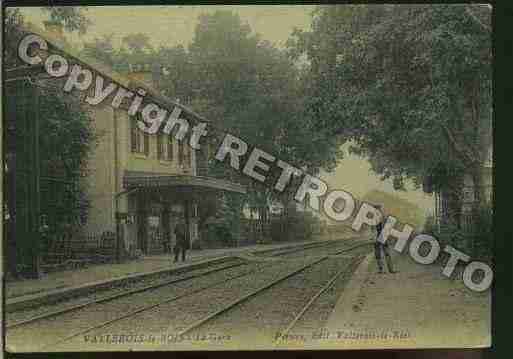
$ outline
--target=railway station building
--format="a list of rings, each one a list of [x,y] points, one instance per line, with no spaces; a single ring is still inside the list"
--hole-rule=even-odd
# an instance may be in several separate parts
[[[209,160],[213,155],[208,142],[210,137],[203,137],[198,151],[188,145],[189,135],[180,141],[175,139],[173,131],[168,135],[161,133],[150,135],[140,130],[137,125],[138,115],[128,116],[128,104],[123,103],[117,109],[109,105],[111,101],[107,100],[95,106],[82,102],[93,119],[94,130],[98,136],[97,145],[93,147],[88,159],[83,183],[90,205],[88,216],[82,228],[85,233],[97,235],[107,232],[116,233],[117,252],[123,257],[141,254],[156,254],[165,252],[170,238],[173,245],[175,225],[180,222],[186,224],[188,241],[191,247],[198,238],[198,208],[205,199],[217,198],[224,192],[243,194],[246,190],[243,186],[224,179],[209,177],[207,169]],[[55,31],[44,31],[38,34],[49,42],[50,46],[62,50],[63,55],[70,54],[85,66],[111,79],[135,93],[141,90],[145,91],[144,102],[157,104],[171,113],[175,109],[180,109],[180,118],[186,119],[192,125],[206,120],[187,107],[162,95],[156,90],[152,81],[152,73],[146,64],[131,64],[127,71],[117,72],[95,60],[76,56]]]

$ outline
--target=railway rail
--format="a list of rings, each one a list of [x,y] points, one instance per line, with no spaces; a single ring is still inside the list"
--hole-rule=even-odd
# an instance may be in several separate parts
[[[369,245],[366,243],[364,244],[356,245],[336,252],[330,255],[325,255],[285,275],[278,278],[231,302],[224,307],[193,323],[184,329],[177,333],[178,336],[187,334],[194,330],[199,328],[206,323],[218,317],[224,313],[249,299],[254,297],[266,290],[315,265],[325,261],[337,255],[349,252],[355,249]],[[299,320],[315,301],[316,299],[332,286],[339,277],[346,272],[351,265],[344,266],[344,267],[335,274],[322,289],[317,292],[308,302],[294,319],[285,330],[285,332],[289,332],[297,321]],[[361,261],[362,257],[360,256],[352,261]]]
[[[225,265],[218,268],[217,267],[200,273],[172,279],[148,285],[141,288],[136,288],[99,298],[97,298],[78,304],[33,316],[29,318],[9,323],[5,326],[6,329],[10,329],[30,324],[36,321],[53,317],[66,313],[84,308],[93,305],[107,302],[134,294],[143,292],[180,282],[204,276],[234,267],[245,265],[247,263],[241,262],[233,264]]]
[[[97,304],[114,302],[121,298],[129,297],[135,294],[148,293],[156,289],[174,285],[183,282],[191,283],[195,280],[204,279],[206,280],[217,273],[221,275],[230,270],[242,268],[246,270],[216,281],[211,281],[208,285],[183,291],[177,294],[147,305],[139,306],[114,317],[72,332],[56,340],[44,344],[39,348],[44,350],[70,341],[79,336],[106,328],[113,324],[151,311],[166,304],[199,294],[206,295],[210,290],[232,281],[257,273],[262,266],[255,265],[251,268],[245,268],[252,263],[240,260],[201,272],[152,284],[90,301],[58,310],[45,313],[19,321],[10,323],[6,326],[7,334],[12,330],[46,320],[58,320],[59,316],[77,311],[85,311]],[[206,323],[248,300],[257,296],[272,287],[314,266],[338,255],[350,252],[358,248],[369,245],[369,243],[362,243],[357,245],[345,246],[328,254],[323,254],[294,269],[289,271],[224,305],[220,308],[194,321],[178,332],[178,335],[183,335],[197,329]],[[287,333],[323,292],[329,289],[336,280],[348,268],[342,268],[323,287],[319,292],[315,294],[285,330]],[[302,251],[294,247],[293,249],[270,252],[270,256],[278,257]],[[318,246],[310,246],[301,249],[305,251],[319,249],[326,250],[326,244]],[[267,263],[266,268],[273,266],[279,266],[281,262],[275,262],[271,264]]]
[[[108,302],[119,298],[169,285],[183,281],[201,277],[227,269],[247,264],[249,261],[239,258],[234,258],[234,263],[219,266],[215,265],[206,271],[200,271],[200,273],[185,276],[162,281],[157,280],[150,284],[142,287],[121,291],[111,295],[107,295],[76,304],[62,307],[58,309],[36,314],[20,320],[10,321],[6,324],[5,328],[10,329],[29,324],[39,320],[55,317],[62,314],[81,309],[96,304]],[[325,243],[319,244],[309,244],[305,246],[300,246],[300,248],[286,249],[276,249],[265,251],[269,252],[271,257],[284,256],[293,253],[324,247],[327,245],[333,245],[336,243]]]
[[[357,264],[360,263],[363,258],[362,256],[359,256],[346,266],[342,268],[326,282],[326,284],[319,290],[317,292],[303,307],[295,317],[289,323],[285,329],[280,331],[280,336],[274,340],[274,346],[277,346],[283,343],[283,338],[287,338],[289,334],[296,325],[311,308],[318,299],[325,293],[330,289],[333,288],[336,282],[340,277]]]

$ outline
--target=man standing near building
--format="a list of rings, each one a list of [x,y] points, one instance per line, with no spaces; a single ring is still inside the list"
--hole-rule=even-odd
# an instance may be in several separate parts
[[[174,262],[177,262],[179,258],[180,253],[181,253],[182,261],[185,261],[186,253],[187,248],[188,250],[188,245],[186,235],[185,227],[183,223],[178,223],[175,228],[175,233],[176,243],[174,249]]]
[[[384,253],[387,266],[389,273],[394,273],[398,272],[394,270],[391,257],[389,252],[388,243],[383,243],[378,240],[383,229],[384,225],[384,219],[382,219],[376,226],[377,233],[376,238],[375,245],[375,256],[379,269],[379,273],[384,273],[383,262],[383,255]],[[382,214],[383,213],[381,204],[374,207],[379,210]]]

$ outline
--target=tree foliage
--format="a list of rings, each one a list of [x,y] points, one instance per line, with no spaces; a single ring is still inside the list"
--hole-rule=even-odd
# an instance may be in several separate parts
[[[55,23],[63,25],[66,30],[70,32],[76,31],[80,34],[86,33],[87,29],[92,23],[90,19],[85,15],[87,8],[85,7],[63,6],[62,7],[56,6],[50,6],[46,7],[42,7],[42,10],[48,13],[48,18],[47,23]]]
[[[220,11],[211,14],[201,16],[188,52],[192,69],[191,107],[198,108],[217,125],[242,139],[282,160],[315,173],[321,168],[334,168],[340,154],[337,150],[339,143],[338,139],[312,133],[312,125],[308,122],[310,118],[305,112],[304,86],[298,70],[286,52],[259,38],[258,34],[253,33],[248,25],[241,22],[238,16],[230,12]],[[253,210],[259,213],[259,217],[265,221],[270,217],[269,209],[271,202],[277,200],[287,203],[292,197],[290,193],[279,194],[272,191],[272,187],[279,175],[279,169],[272,166],[265,183],[261,183],[236,173],[219,163],[214,170],[223,175],[229,174],[231,178],[246,185],[248,192],[245,202]]]
[[[289,42],[289,50],[292,56],[306,55],[310,63],[308,77],[310,97],[308,105],[317,120],[319,128],[354,140],[357,144],[352,151],[370,158],[374,171],[386,178],[393,178],[396,188],[401,188],[405,178],[411,178],[419,185],[428,178],[436,189],[451,188],[451,181],[463,173],[473,174],[475,182],[479,182],[479,173],[491,139],[491,61],[490,10],[486,7],[470,5],[342,5],[338,6],[319,6],[313,18],[312,30],[306,32],[296,31],[294,39]]]
[[[8,226],[13,228],[16,217],[16,199],[21,187],[16,185],[18,172],[30,168],[30,164],[23,162],[22,153],[29,140],[23,126],[24,112],[37,111],[39,124],[39,144],[41,203],[41,214],[47,217],[50,230],[57,231],[64,224],[78,224],[87,216],[88,202],[80,183],[80,178],[85,175],[84,166],[89,150],[95,143],[96,137],[92,129],[90,116],[81,105],[77,97],[64,95],[61,83],[36,76],[29,81],[21,79],[6,84],[6,88],[9,93],[9,101],[6,102],[4,123],[5,155],[8,170],[4,176],[5,198],[10,219]],[[17,45],[24,33],[24,19],[18,10],[7,9],[5,18],[6,44],[4,51],[5,67],[11,69],[25,65],[17,58]],[[77,13],[67,11],[58,14],[63,20],[72,23],[83,20],[71,19]],[[38,109],[31,108],[31,100],[38,98]],[[31,203],[19,204],[27,207]],[[56,15],[51,15],[53,20]],[[21,248],[21,242],[17,246]]]
[[[151,66],[155,83],[163,94],[190,107],[211,121],[212,140],[220,140],[226,131],[248,142],[251,150],[255,146],[295,166],[306,168],[315,174],[321,167],[332,170],[341,154],[338,150],[340,140],[314,131],[314,125],[304,105],[306,89],[301,76],[293,61],[286,52],[263,40],[235,14],[229,11],[217,11],[199,16],[191,44],[187,48],[182,45],[155,49],[148,45],[148,39],[141,35],[129,35],[123,39],[124,44],[122,48],[112,51],[112,39],[107,37],[86,45],[84,51],[101,59],[106,58],[106,62],[125,69],[130,62],[145,63]],[[291,193],[279,196],[270,189],[279,174],[276,168],[271,171],[265,184],[254,181],[223,164],[213,162],[208,175],[229,178],[246,186],[249,192],[246,197],[227,198],[231,208],[240,208],[245,205],[259,213],[261,218],[269,216],[269,205],[274,200],[288,201],[292,199]]]

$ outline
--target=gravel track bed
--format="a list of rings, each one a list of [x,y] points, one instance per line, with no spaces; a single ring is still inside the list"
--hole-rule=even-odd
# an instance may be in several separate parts
[[[280,331],[285,329],[288,325],[318,291],[339,271],[350,264],[354,260],[347,258],[329,258],[301,272],[254,297],[206,323],[193,331],[190,335],[205,335],[213,333],[230,337],[230,341],[221,344],[229,347],[242,345],[252,349],[260,349],[269,348]]]
[[[255,266],[256,271],[250,275],[234,279],[215,286],[195,295],[187,296],[172,302],[164,304],[150,311],[143,312],[131,317],[121,320],[110,325],[90,332],[89,336],[101,336],[119,334],[127,335],[132,334],[137,335],[142,334],[146,335],[153,334],[159,337],[163,334],[173,334],[205,316],[222,308],[235,299],[245,295],[277,278],[286,274],[312,261],[312,259],[303,258],[289,261],[259,264]],[[87,350],[120,350],[137,347],[137,344],[111,346],[104,343],[87,345]],[[70,350],[82,347],[84,343],[84,336],[79,336],[58,346],[55,350]]]
[[[122,284],[115,287],[104,289],[94,293],[83,295],[46,305],[41,305],[13,312],[6,312],[6,324],[29,319],[36,316],[74,306],[97,300],[118,294],[152,285],[157,285],[173,279],[185,278],[191,275],[197,275],[217,268],[221,268],[229,264],[244,263],[242,260],[235,259],[232,261],[195,270],[181,272],[170,274],[165,273],[149,278],[130,281]],[[281,255],[280,258],[289,258],[300,257],[306,255],[311,255],[315,250],[319,251],[327,248],[311,248],[302,252],[285,255]],[[339,244],[335,249],[342,246]],[[269,252],[272,254],[275,252]]]
[[[331,243],[319,246],[316,246],[296,251],[293,249],[282,250],[278,250],[275,252],[271,252],[259,254],[255,254],[262,257],[271,256],[282,258],[284,259],[295,258],[299,258],[305,256],[318,255],[329,254],[334,252],[351,246],[362,241],[360,240],[336,240]]]
[[[258,265],[250,264],[228,269],[181,282],[115,299],[104,303],[99,303],[53,317],[46,318],[27,325],[8,329],[6,333],[6,343],[11,347],[22,346],[28,350],[35,349],[42,344],[54,342],[73,333],[118,317],[136,309],[158,303],[167,298],[183,294],[192,289],[198,289],[208,285],[249,271]]]
[[[15,350],[17,346],[26,350],[37,350],[41,344],[51,343],[79,331],[118,317],[136,309],[158,303],[167,298],[178,296],[216,284],[215,286],[162,305],[150,310],[94,330],[86,334],[91,336],[118,333],[124,334],[133,333],[175,333],[195,321],[223,307],[228,303],[268,283],[278,277],[286,274],[326,254],[355,245],[353,241],[342,241],[333,245],[311,248],[279,257],[287,260],[264,263],[254,263],[221,271],[196,278],[116,299],[108,302],[96,304],[74,311],[16,328],[12,328],[7,331],[7,345]],[[90,295],[62,302],[67,306],[75,305],[93,299],[112,295],[130,289],[138,288],[172,279],[178,279],[236,263],[236,260],[201,269],[172,275],[163,275],[159,277],[128,284],[122,287],[106,290]],[[81,335],[57,346],[44,348],[53,351],[106,349],[111,350],[123,350],[122,346],[99,344],[98,348],[88,343],[84,347],[84,336]],[[9,314],[9,321],[18,321],[62,306],[62,304],[41,307]],[[236,278],[221,284],[220,282],[235,276],[249,273],[252,269],[256,272],[241,278]]]
[[[143,288],[152,285],[157,285],[172,280],[179,280],[194,275],[199,275],[215,269],[220,269],[228,265],[241,264],[246,262],[235,258],[233,261],[226,262],[194,270],[180,272],[171,274],[165,273],[149,278],[129,281],[121,285],[85,295],[83,295],[48,304],[6,313],[6,324],[29,319],[36,316],[60,310],[93,301],[130,291]]]
[[[295,324],[293,328],[289,332],[290,339],[282,341],[279,345],[279,348],[285,348],[291,344],[297,344],[297,338],[303,338],[307,341],[317,341],[322,334],[322,331],[328,319],[341,295],[343,295],[343,291],[348,282],[361,260],[361,259],[350,264],[349,268],[341,276],[337,278],[332,287],[327,290],[319,297],[315,301],[299,320]]]
[[[371,245],[362,245],[350,250],[350,251],[338,254],[333,256],[333,257],[337,257],[352,256],[350,257],[367,254],[372,250],[373,250],[373,246]]]

